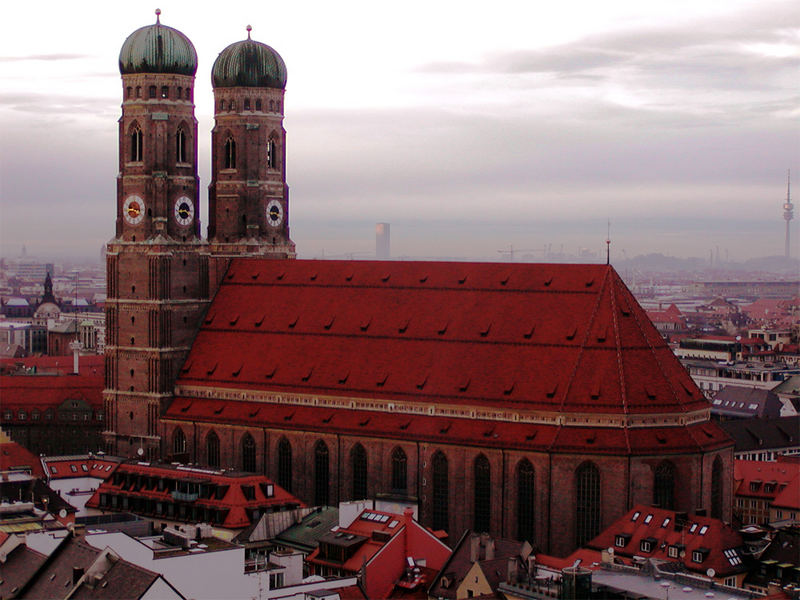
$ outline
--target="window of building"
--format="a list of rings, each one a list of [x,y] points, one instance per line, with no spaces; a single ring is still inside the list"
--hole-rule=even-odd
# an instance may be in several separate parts
[[[292,492],[292,450],[289,441],[284,437],[278,442],[277,453],[278,466],[277,473],[278,485],[287,491]]]
[[[251,106],[251,102],[249,98],[245,98],[244,101],[244,110],[245,110],[249,111]]]
[[[576,545],[582,546],[597,535],[600,529],[600,475],[596,466],[590,462],[585,462],[578,467],[575,474],[576,502],[575,523]]]
[[[722,486],[723,468],[722,461],[718,455],[714,460],[712,468],[711,481],[711,517],[719,519],[722,518],[723,491]]]
[[[9,421],[13,419],[13,414],[11,410],[5,410],[3,413],[3,419],[7,421]]]
[[[173,442],[172,446],[174,455],[180,455],[185,453],[187,445],[186,437],[184,433],[181,428],[177,428],[173,433]]]
[[[242,438],[242,470],[245,472],[256,472],[256,445],[255,441],[251,435],[248,433]]]
[[[314,501],[316,506],[327,506],[329,502],[329,488],[330,484],[329,477],[329,451],[327,446],[324,441],[319,440],[315,446],[314,451]]]
[[[437,451],[434,455],[432,460],[433,472],[433,526],[434,530],[448,530],[449,486],[448,462],[446,457],[441,451]]]
[[[25,420],[27,419],[27,415],[25,410],[19,410],[18,413],[18,419],[21,420]]]
[[[489,461],[482,453],[475,459],[474,466],[474,531],[480,533],[490,531],[491,501],[491,470]]]
[[[225,100],[221,100],[220,103],[220,112],[224,112],[226,108],[226,105]]]
[[[133,93],[133,88],[130,86],[128,86],[126,90],[126,96],[129,100],[132,97]]]
[[[679,551],[677,547],[672,545],[671,544],[668,548],[668,557],[673,558],[678,558],[679,556]]]
[[[533,544],[534,536],[534,501],[535,483],[533,466],[527,459],[523,459],[518,465],[517,470],[517,540],[526,540]]]
[[[651,537],[640,541],[640,552],[651,552],[653,548],[654,541]]]
[[[692,561],[696,563],[701,563],[704,561],[706,553],[701,550],[696,550],[692,551]]]
[[[182,127],[178,129],[176,135],[176,162],[183,163],[187,161],[186,144],[186,136],[184,131]]]
[[[392,493],[405,494],[407,490],[407,457],[402,448],[397,447],[392,451],[391,462],[391,489]]]
[[[276,573],[270,573],[269,589],[271,590],[283,587],[284,585],[284,572],[278,572]]]
[[[52,420],[53,416],[53,412],[52,409],[47,409],[45,412],[45,420]]]
[[[220,464],[220,442],[216,433],[212,431],[206,436],[206,462],[208,466],[218,468]]]
[[[270,139],[267,144],[267,167],[270,169],[275,169],[277,164],[276,153],[276,144],[274,140]]]
[[[168,86],[162,86],[161,89],[161,98],[166,100],[169,96],[169,91]]]
[[[229,137],[226,141],[224,147],[224,168],[229,169],[236,169],[236,144],[233,138]]]
[[[31,420],[38,421],[40,418],[40,412],[38,409],[34,409],[31,413]]]
[[[143,159],[143,135],[140,127],[136,124],[133,125],[130,136],[130,160],[134,162],[141,162]]]
[[[367,455],[363,446],[358,442],[353,448],[351,452],[352,480],[352,496],[354,500],[367,498]]]
[[[149,87],[149,98],[156,98],[156,85],[155,87],[154,85]]]
[[[187,100],[191,100],[191,88],[186,88],[185,91],[185,99]]]
[[[674,510],[675,468],[672,462],[665,460],[660,463],[656,468],[654,476],[654,494],[653,505],[663,509]]]
[[[257,99],[255,103],[255,110],[257,111],[261,111],[262,109],[262,103],[261,99]]]

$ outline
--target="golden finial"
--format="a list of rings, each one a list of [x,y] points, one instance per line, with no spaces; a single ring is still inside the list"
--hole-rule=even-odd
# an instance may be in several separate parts
[[[160,8],[156,8],[155,12],[157,19],[156,24],[160,24],[160,16],[161,12]]]
[[[246,27],[248,38],[246,39],[250,40],[251,38],[250,31],[251,33],[252,29],[251,25],[248,24]]]

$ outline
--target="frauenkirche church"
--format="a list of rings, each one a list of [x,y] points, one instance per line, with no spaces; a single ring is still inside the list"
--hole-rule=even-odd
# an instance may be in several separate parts
[[[197,55],[188,37],[158,21],[129,35],[120,52],[123,101],[120,121],[116,232],[107,252],[106,444],[108,452],[264,473],[310,505],[377,497],[417,505],[422,524],[448,533],[454,542],[466,528],[530,541],[536,549],[562,555],[591,538],[638,502],[688,512],[701,510],[729,521],[731,515],[733,443],[710,418],[710,406],[611,265],[575,265],[297,260],[289,232],[289,201],[285,175],[284,94],[287,74],[283,59],[270,47],[249,37],[222,50],[212,68],[215,107],[207,240],[200,235],[197,129],[193,99]]]

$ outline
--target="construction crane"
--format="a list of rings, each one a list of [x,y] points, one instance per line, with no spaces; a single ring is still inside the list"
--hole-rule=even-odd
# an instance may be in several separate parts
[[[508,250],[505,249],[497,250],[498,253],[508,258],[509,262],[514,262],[514,255],[518,253],[542,253],[544,257],[547,253],[546,247],[542,248],[530,249],[522,249],[516,248],[512,245],[510,245]]]

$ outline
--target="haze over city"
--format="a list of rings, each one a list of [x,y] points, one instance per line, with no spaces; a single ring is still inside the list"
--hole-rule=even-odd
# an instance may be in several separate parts
[[[728,2],[492,3],[409,3],[386,5],[365,2],[264,4],[230,2],[220,6],[161,1],[162,23],[181,29],[193,41],[199,56],[196,91],[203,233],[207,220],[212,95],[208,72],[222,47],[246,36],[245,25],[253,25],[253,38],[277,48],[288,66],[285,126],[288,132],[287,179],[290,186],[292,236],[301,257],[374,253],[374,222],[392,222],[393,256],[499,257],[497,249],[560,247],[573,254],[581,247],[603,253],[607,222],[610,218],[615,252],[705,256],[718,245],[734,259],[783,254],[782,203],[786,196],[786,171],[799,172],[797,75],[800,58],[797,5],[793,1]],[[4,8],[7,26],[1,56],[0,128],[3,132],[0,160],[0,255],[17,256],[22,246],[37,256],[99,257],[100,247],[113,235],[120,84],[117,59],[121,43],[134,28],[153,23],[155,6],[43,2],[35,10],[16,2]],[[798,256],[797,236],[793,230],[792,255]]]

